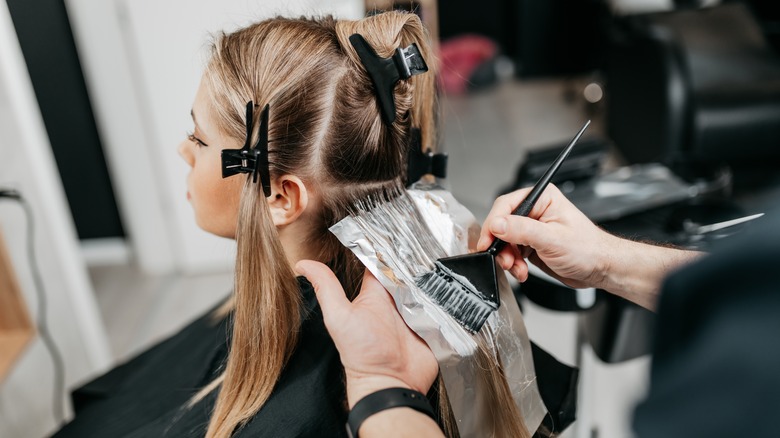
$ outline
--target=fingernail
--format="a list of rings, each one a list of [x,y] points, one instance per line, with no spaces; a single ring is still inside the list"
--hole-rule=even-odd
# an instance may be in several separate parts
[[[496,218],[491,224],[491,231],[495,234],[504,234],[506,231],[507,223],[506,219],[502,218]]]
[[[482,248],[482,247],[486,246],[486,239],[483,235],[482,237],[480,237],[477,243],[477,248]]]

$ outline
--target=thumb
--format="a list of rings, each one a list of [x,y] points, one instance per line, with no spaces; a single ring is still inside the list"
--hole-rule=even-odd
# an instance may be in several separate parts
[[[528,246],[538,250],[548,247],[552,244],[554,238],[553,231],[549,229],[549,225],[531,218],[513,215],[494,217],[488,225],[489,231],[496,237],[509,243]]]
[[[341,285],[333,272],[325,265],[319,262],[308,260],[301,260],[295,266],[295,270],[298,274],[307,278],[313,287],[321,308],[326,326],[330,326],[329,321],[338,321],[341,316],[350,311],[350,303]]]

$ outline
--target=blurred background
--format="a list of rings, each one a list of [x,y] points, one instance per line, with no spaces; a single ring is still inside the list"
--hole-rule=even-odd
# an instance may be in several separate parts
[[[780,9],[774,0],[487,0],[483,1],[265,0],[113,0],[5,0],[0,7],[0,437],[44,437],[58,428],[54,409],[71,413],[68,391],[167,336],[226,296],[231,290],[234,243],[202,232],[195,224],[186,197],[185,179],[188,169],[175,150],[191,126],[189,113],[212,36],[270,16],[328,14],[355,19],[376,10],[403,9],[417,12],[429,28],[440,60],[440,144],[424,146],[450,155],[445,186],[482,221],[498,194],[531,183],[588,118],[594,122],[555,181],[581,209],[602,226],[621,235],[706,250],[712,242],[736,235],[741,226],[706,228],[761,212],[780,198]],[[554,428],[566,438],[631,437],[631,411],[646,389],[653,314],[596,290],[571,290],[537,273],[528,284],[516,287],[532,340],[570,368],[559,394]]]

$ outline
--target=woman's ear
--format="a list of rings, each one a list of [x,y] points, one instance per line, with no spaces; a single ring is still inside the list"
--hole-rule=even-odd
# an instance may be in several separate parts
[[[309,198],[308,190],[302,180],[296,176],[292,175],[283,175],[272,182],[272,195],[267,199],[274,225],[279,226],[288,225],[292,223],[300,217],[308,206]]]

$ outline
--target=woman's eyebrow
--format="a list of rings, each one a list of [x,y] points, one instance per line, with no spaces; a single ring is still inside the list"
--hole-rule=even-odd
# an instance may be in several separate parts
[[[191,109],[190,114],[193,121],[194,126],[194,130],[192,133],[193,136],[197,135],[201,138],[195,137],[197,141],[203,146],[209,146],[204,140],[208,140],[203,136],[204,134],[199,126],[193,109]]]

